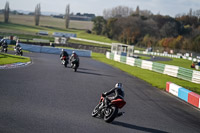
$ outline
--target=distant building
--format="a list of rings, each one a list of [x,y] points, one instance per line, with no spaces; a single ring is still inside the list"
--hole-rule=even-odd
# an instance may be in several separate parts
[[[70,15],[70,19],[73,20],[87,21],[90,21],[95,18],[95,14],[83,13],[85,14],[78,13],[75,15]]]
[[[71,14],[70,16],[70,20],[74,20],[85,21],[90,21],[95,18],[95,14],[83,13],[85,14],[78,13],[75,15]],[[61,19],[65,18],[64,15],[60,14],[62,15],[52,15],[52,17],[57,18],[61,18]]]
[[[55,18],[59,18],[63,19],[64,17],[64,15],[53,15],[51,16]]]
[[[85,21],[91,21],[93,19],[91,18],[86,16],[82,16],[72,15],[70,16],[70,20],[74,20]]]
[[[54,42],[56,44],[66,44],[69,39],[70,38],[64,37],[55,37]]]
[[[46,31],[40,31],[36,34],[43,35],[48,35],[48,32]]]
[[[77,37],[77,35],[75,34],[69,33],[55,32],[53,34],[54,37],[64,37],[68,38],[71,37]]]

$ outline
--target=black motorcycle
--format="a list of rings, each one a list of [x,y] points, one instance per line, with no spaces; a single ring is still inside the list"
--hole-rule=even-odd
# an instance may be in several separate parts
[[[71,67],[74,71],[75,72],[76,72],[79,66],[79,62],[76,58],[75,60],[71,61]]]
[[[1,48],[1,52],[3,52],[7,53],[7,46],[3,46],[2,44]]]
[[[127,103],[122,99],[117,99],[110,101],[108,106],[105,106],[105,101],[104,101],[106,97],[102,95],[100,99],[99,103],[94,109],[92,112],[92,117],[98,117],[104,119],[105,122],[110,123],[116,118],[122,116],[124,112],[117,112]]]
[[[21,46],[20,48],[17,48],[15,49],[16,53],[15,55],[21,55],[22,57],[23,53]]]

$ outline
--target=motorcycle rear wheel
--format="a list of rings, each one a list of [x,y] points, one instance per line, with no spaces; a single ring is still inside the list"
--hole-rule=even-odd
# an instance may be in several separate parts
[[[116,117],[118,113],[118,108],[114,106],[112,106],[108,107],[106,110],[105,108],[104,115],[104,121],[108,123],[111,123]]]

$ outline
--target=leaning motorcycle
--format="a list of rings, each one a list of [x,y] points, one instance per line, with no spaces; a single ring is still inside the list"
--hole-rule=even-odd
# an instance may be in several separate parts
[[[14,49],[16,52],[15,56],[16,55],[21,55],[22,57],[23,53],[21,46],[20,48],[16,48]]]
[[[3,52],[7,53],[7,47],[1,46],[1,52]]]
[[[116,118],[124,114],[122,113],[124,112],[117,112],[127,103],[122,99],[116,99],[111,101],[108,106],[105,106],[105,105],[104,101],[106,97],[105,97],[102,95],[100,99],[100,100],[99,104],[95,107],[92,113],[93,118],[94,117],[98,117],[104,119],[105,122],[110,123]]]
[[[75,72],[76,72],[79,66],[78,64],[78,60],[77,59],[72,61],[71,62],[71,67],[74,71]]]
[[[68,58],[66,56],[62,56],[64,57],[61,57],[61,62],[66,68],[68,63]]]

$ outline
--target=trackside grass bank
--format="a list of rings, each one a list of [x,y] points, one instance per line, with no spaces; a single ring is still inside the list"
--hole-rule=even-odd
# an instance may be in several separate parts
[[[187,81],[186,81],[172,77],[162,74],[154,72],[134,66],[131,66],[121,63],[111,60],[107,59],[105,55],[103,54],[96,53],[92,53],[92,58],[98,61],[108,64],[121,70],[131,75],[143,80],[147,82],[153,86],[158,88],[162,90],[165,90],[166,86],[166,82],[172,82],[183,87],[199,94],[200,94],[200,85],[198,84]]]
[[[15,63],[21,62],[25,63],[30,61],[30,58],[26,57],[19,56],[13,55],[8,54],[0,53],[0,65],[10,64]]]

